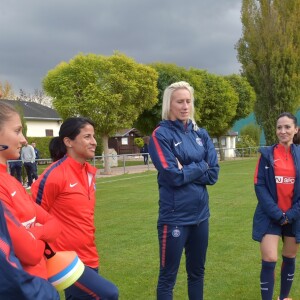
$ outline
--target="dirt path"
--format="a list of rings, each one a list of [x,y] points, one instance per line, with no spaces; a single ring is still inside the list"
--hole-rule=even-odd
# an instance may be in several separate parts
[[[154,171],[156,170],[152,163],[148,165],[127,166],[123,167],[115,167],[111,168],[111,172],[113,172],[109,175],[107,175],[103,174],[104,169],[98,169],[97,174],[97,178],[101,178],[114,176],[126,174],[141,173],[145,172],[149,170]]]

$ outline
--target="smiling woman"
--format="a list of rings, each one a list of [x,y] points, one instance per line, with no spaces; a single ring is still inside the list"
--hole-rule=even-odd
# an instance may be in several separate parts
[[[94,126],[93,122],[86,118],[79,117],[67,119],[63,122],[59,132],[59,136],[52,139],[49,146],[51,156],[54,161],[40,176],[33,184],[31,190],[34,200],[60,221],[62,227],[62,231],[59,237],[50,246],[54,251],[71,250],[75,251],[85,266],[84,274],[70,287],[65,290],[66,299],[93,299],[98,298],[112,300],[118,299],[118,290],[115,285],[98,274],[99,260],[95,242],[94,210],[95,208],[95,182],[96,168],[90,165],[87,160],[94,157],[97,144],[95,139]]]
[[[255,186],[255,190],[258,201],[253,220],[253,231],[252,236],[254,240],[260,242],[261,262],[260,284],[261,286],[261,299],[266,300],[273,299],[274,283],[274,273],[278,257],[279,242],[282,240],[283,244],[281,256],[282,256],[280,293],[279,300],[288,299],[294,278],[296,258],[300,241],[300,186],[299,171],[300,159],[299,146],[293,145],[293,139],[298,132],[297,119],[292,113],[284,112],[278,116],[276,124],[276,134],[278,139],[278,143],[268,147],[264,147],[259,150],[261,155],[257,163],[254,179]]]

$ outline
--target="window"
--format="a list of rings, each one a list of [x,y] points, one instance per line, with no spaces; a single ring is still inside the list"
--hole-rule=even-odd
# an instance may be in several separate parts
[[[46,136],[53,136],[53,130],[51,129],[47,129],[45,130]]]
[[[121,144],[124,145],[128,145],[128,138],[127,137],[123,137],[121,140]]]
[[[216,149],[218,146],[218,142],[217,138],[212,138],[213,143]]]
[[[221,138],[221,142],[222,146],[226,146],[226,138],[222,137],[224,138]]]

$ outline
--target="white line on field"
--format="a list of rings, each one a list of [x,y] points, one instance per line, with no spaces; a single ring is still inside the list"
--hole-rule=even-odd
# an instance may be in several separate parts
[[[227,173],[222,173],[222,175],[225,174],[226,176],[231,175],[251,175],[251,173],[243,172],[239,172],[235,173],[229,173],[231,174]]]
[[[113,180],[111,180],[103,182],[96,182],[97,185],[98,183],[101,184],[116,182],[120,181],[129,180],[137,178],[146,177],[155,175],[157,174],[150,174],[148,175],[144,175],[131,177],[125,178],[121,178]]]

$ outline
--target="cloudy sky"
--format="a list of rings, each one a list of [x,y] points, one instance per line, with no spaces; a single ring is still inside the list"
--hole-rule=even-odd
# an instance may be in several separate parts
[[[174,63],[179,66],[206,69],[209,73],[224,74],[239,73],[240,67],[236,57],[237,53],[234,47],[241,35],[240,9],[242,0],[90,0],[10,0],[1,2],[0,17],[0,82],[9,81],[17,95],[20,88],[31,93],[35,89],[42,89],[42,80],[47,73],[62,61],[68,61],[80,52],[107,55],[112,55],[115,50],[119,51],[141,63],[162,62]]]

